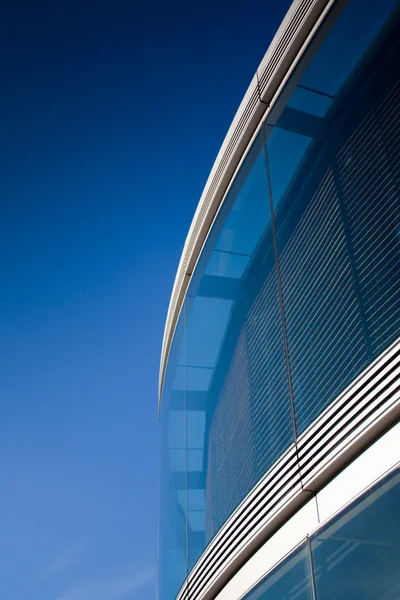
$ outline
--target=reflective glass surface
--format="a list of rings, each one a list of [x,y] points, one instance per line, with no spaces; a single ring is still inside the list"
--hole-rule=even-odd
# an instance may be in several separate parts
[[[179,565],[190,570],[206,546],[231,513],[259,479],[294,439],[291,417],[276,273],[263,132],[255,142],[231,188],[206,244],[188,291],[168,365],[167,381],[164,387],[160,421],[162,431],[168,430],[168,449],[163,442],[162,452],[168,453],[169,478],[174,481],[174,506],[169,513],[171,522],[185,525],[187,548],[179,542]],[[164,586],[165,573],[160,579],[160,598],[167,598],[174,585]],[[161,505],[163,501],[163,485],[168,490],[172,485],[161,476]],[[176,542],[167,535],[166,545]],[[164,537],[163,527],[160,523],[160,538]],[[181,560],[184,548],[185,561]]]
[[[352,75],[372,44],[384,25],[386,20],[398,4],[397,0],[374,0],[366,4],[365,0],[351,0],[345,7],[338,20],[337,24],[331,30],[325,39],[301,80],[300,85],[312,90],[325,94],[333,98],[339,93],[341,88],[346,82],[350,83]]]
[[[365,12],[363,1],[352,0],[322,39],[316,37],[304,59],[308,67],[296,70],[284,91],[285,105],[278,101],[248,153],[227,194],[208,237],[191,280],[168,360],[160,414],[161,441],[159,599],[172,599],[205,548],[247,494],[289,446],[363,369],[398,337],[400,318],[400,236],[399,109],[400,87],[398,66],[400,59],[399,11],[390,0],[372,1]],[[349,22],[359,19],[365,26],[353,30],[349,53],[337,45],[349,43]],[[300,559],[277,578],[287,582],[303,563]],[[309,586],[297,587],[299,598],[308,598]]]
[[[165,380],[163,402],[160,415],[161,433],[160,469],[159,488],[159,541],[158,556],[159,600],[166,600],[175,597],[187,574],[187,537],[186,524],[187,520],[186,497],[186,476],[189,464],[186,449],[186,403],[176,366],[182,351],[182,344],[184,337],[183,319],[181,319],[176,330]]]
[[[244,598],[244,600],[336,600],[342,598],[349,600],[398,600],[400,592],[400,470],[397,469],[341,512],[266,575]]]
[[[263,135],[259,135],[226,199],[223,211],[219,216],[204,250],[202,258],[190,285],[186,301],[186,368],[208,373],[208,379],[203,391],[203,407],[193,412],[194,426],[187,430],[188,449],[201,447],[204,457],[202,468],[188,484],[189,490],[202,498],[201,508],[189,509],[188,538],[188,561],[191,568],[207,544],[247,493],[293,439],[276,276]],[[213,269],[218,252],[219,270]],[[193,388],[188,381],[187,392],[189,398]]]
[[[254,588],[245,596],[243,600],[283,600],[289,599],[304,600],[313,600],[309,555],[307,544],[303,544],[300,548],[283,561],[273,570]]]
[[[341,598],[348,600],[397,600],[400,594],[400,473],[398,470],[385,481],[374,488],[335,519],[312,539],[312,551],[317,599],[334,600]]]
[[[318,51],[301,81],[333,96],[330,108],[321,119],[312,100],[309,105],[310,113],[306,115],[307,105],[305,98],[302,107],[289,101],[268,131],[267,150],[273,200],[277,206],[275,216],[287,340],[297,433],[302,433],[326,407],[399,333],[400,280],[399,276],[400,250],[396,224],[399,218],[398,157],[398,81],[399,35],[395,16],[380,29],[394,5],[393,1],[374,2],[365,12],[363,3],[357,0],[348,5]],[[352,29],[351,51],[344,59],[338,49],[349,36],[350,26],[359,19],[366,25],[358,37]],[[293,97],[299,97],[298,85],[294,88]],[[326,80],[334,86],[328,89]]]

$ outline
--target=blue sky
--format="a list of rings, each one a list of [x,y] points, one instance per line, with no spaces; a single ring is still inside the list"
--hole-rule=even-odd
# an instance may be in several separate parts
[[[9,600],[148,600],[155,597],[157,506],[157,385],[160,348],[170,291],[187,230],[214,159],[239,102],[289,3],[274,1],[233,3],[227,0],[192,4],[185,2],[25,2],[14,1],[2,6],[1,62],[0,227],[0,263],[2,283],[0,305],[0,597]]]

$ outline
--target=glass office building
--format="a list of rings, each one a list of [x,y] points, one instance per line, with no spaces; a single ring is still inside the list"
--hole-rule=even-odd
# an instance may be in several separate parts
[[[158,600],[318,600],[339,599],[398,600],[400,592],[400,6],[397,0],[295,0],[274,38],[245,95],[216,160],[190,228],[174,284],[163,340],[159,384],[160,468]]]

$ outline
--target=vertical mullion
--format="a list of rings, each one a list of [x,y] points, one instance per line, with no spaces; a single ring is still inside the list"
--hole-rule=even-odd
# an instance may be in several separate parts
[[[184,438],[185,442],[185,499],[185,539],[186,544],[185,548],[186,556],[186,579],[187,599],[189,600],[190,596],[189,583],[189,534],[188,511],[189,498],[188,489],[188,429],[187,406],[187,330],[187,322],[186,299],[183,306],[183,345],[184,367],[184,408],[185,416],[184,420],[185,426],[185,434]]]
[[[311,544],[311,540],[309,536],[307,536],[307,545],[309,562],[310,576],[312,594],[313,600],[317,600],[316,586],[315,584],[314,565],[313,561]]]
[[[295,444],[297,439],[297,430],[295,413],[293,389],[287,336],[282,284],[279,260],[278,246],[275,223],[275,214],[272,193],[272,188],[269,165],[265,129],[265,125],[263,125],[262,134],[265,162],[271,220],[271,224],[274,252],[276,276],[282,329],[286,370],[291,411],[293,435]],[[297,444],[296,449],[297,452]]]

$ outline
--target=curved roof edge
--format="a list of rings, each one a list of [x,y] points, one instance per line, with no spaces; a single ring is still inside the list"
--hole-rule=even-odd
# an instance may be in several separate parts
[[[227,189],[238,166],[255,132],[265,114],[272,106],[278,90],[288,73],[292,68],[296,58],[327,5],[332,5],[335,0],[294,0],[272,41],[251,82],[226,135],[212,168],[199,202],[186,239],[175,279],[168,309],[162,345],[160,365],[158,395],[158,411],[160,411],[162,391],[169,354],[175,330],[191,277],[216,215],[225,197]]]

